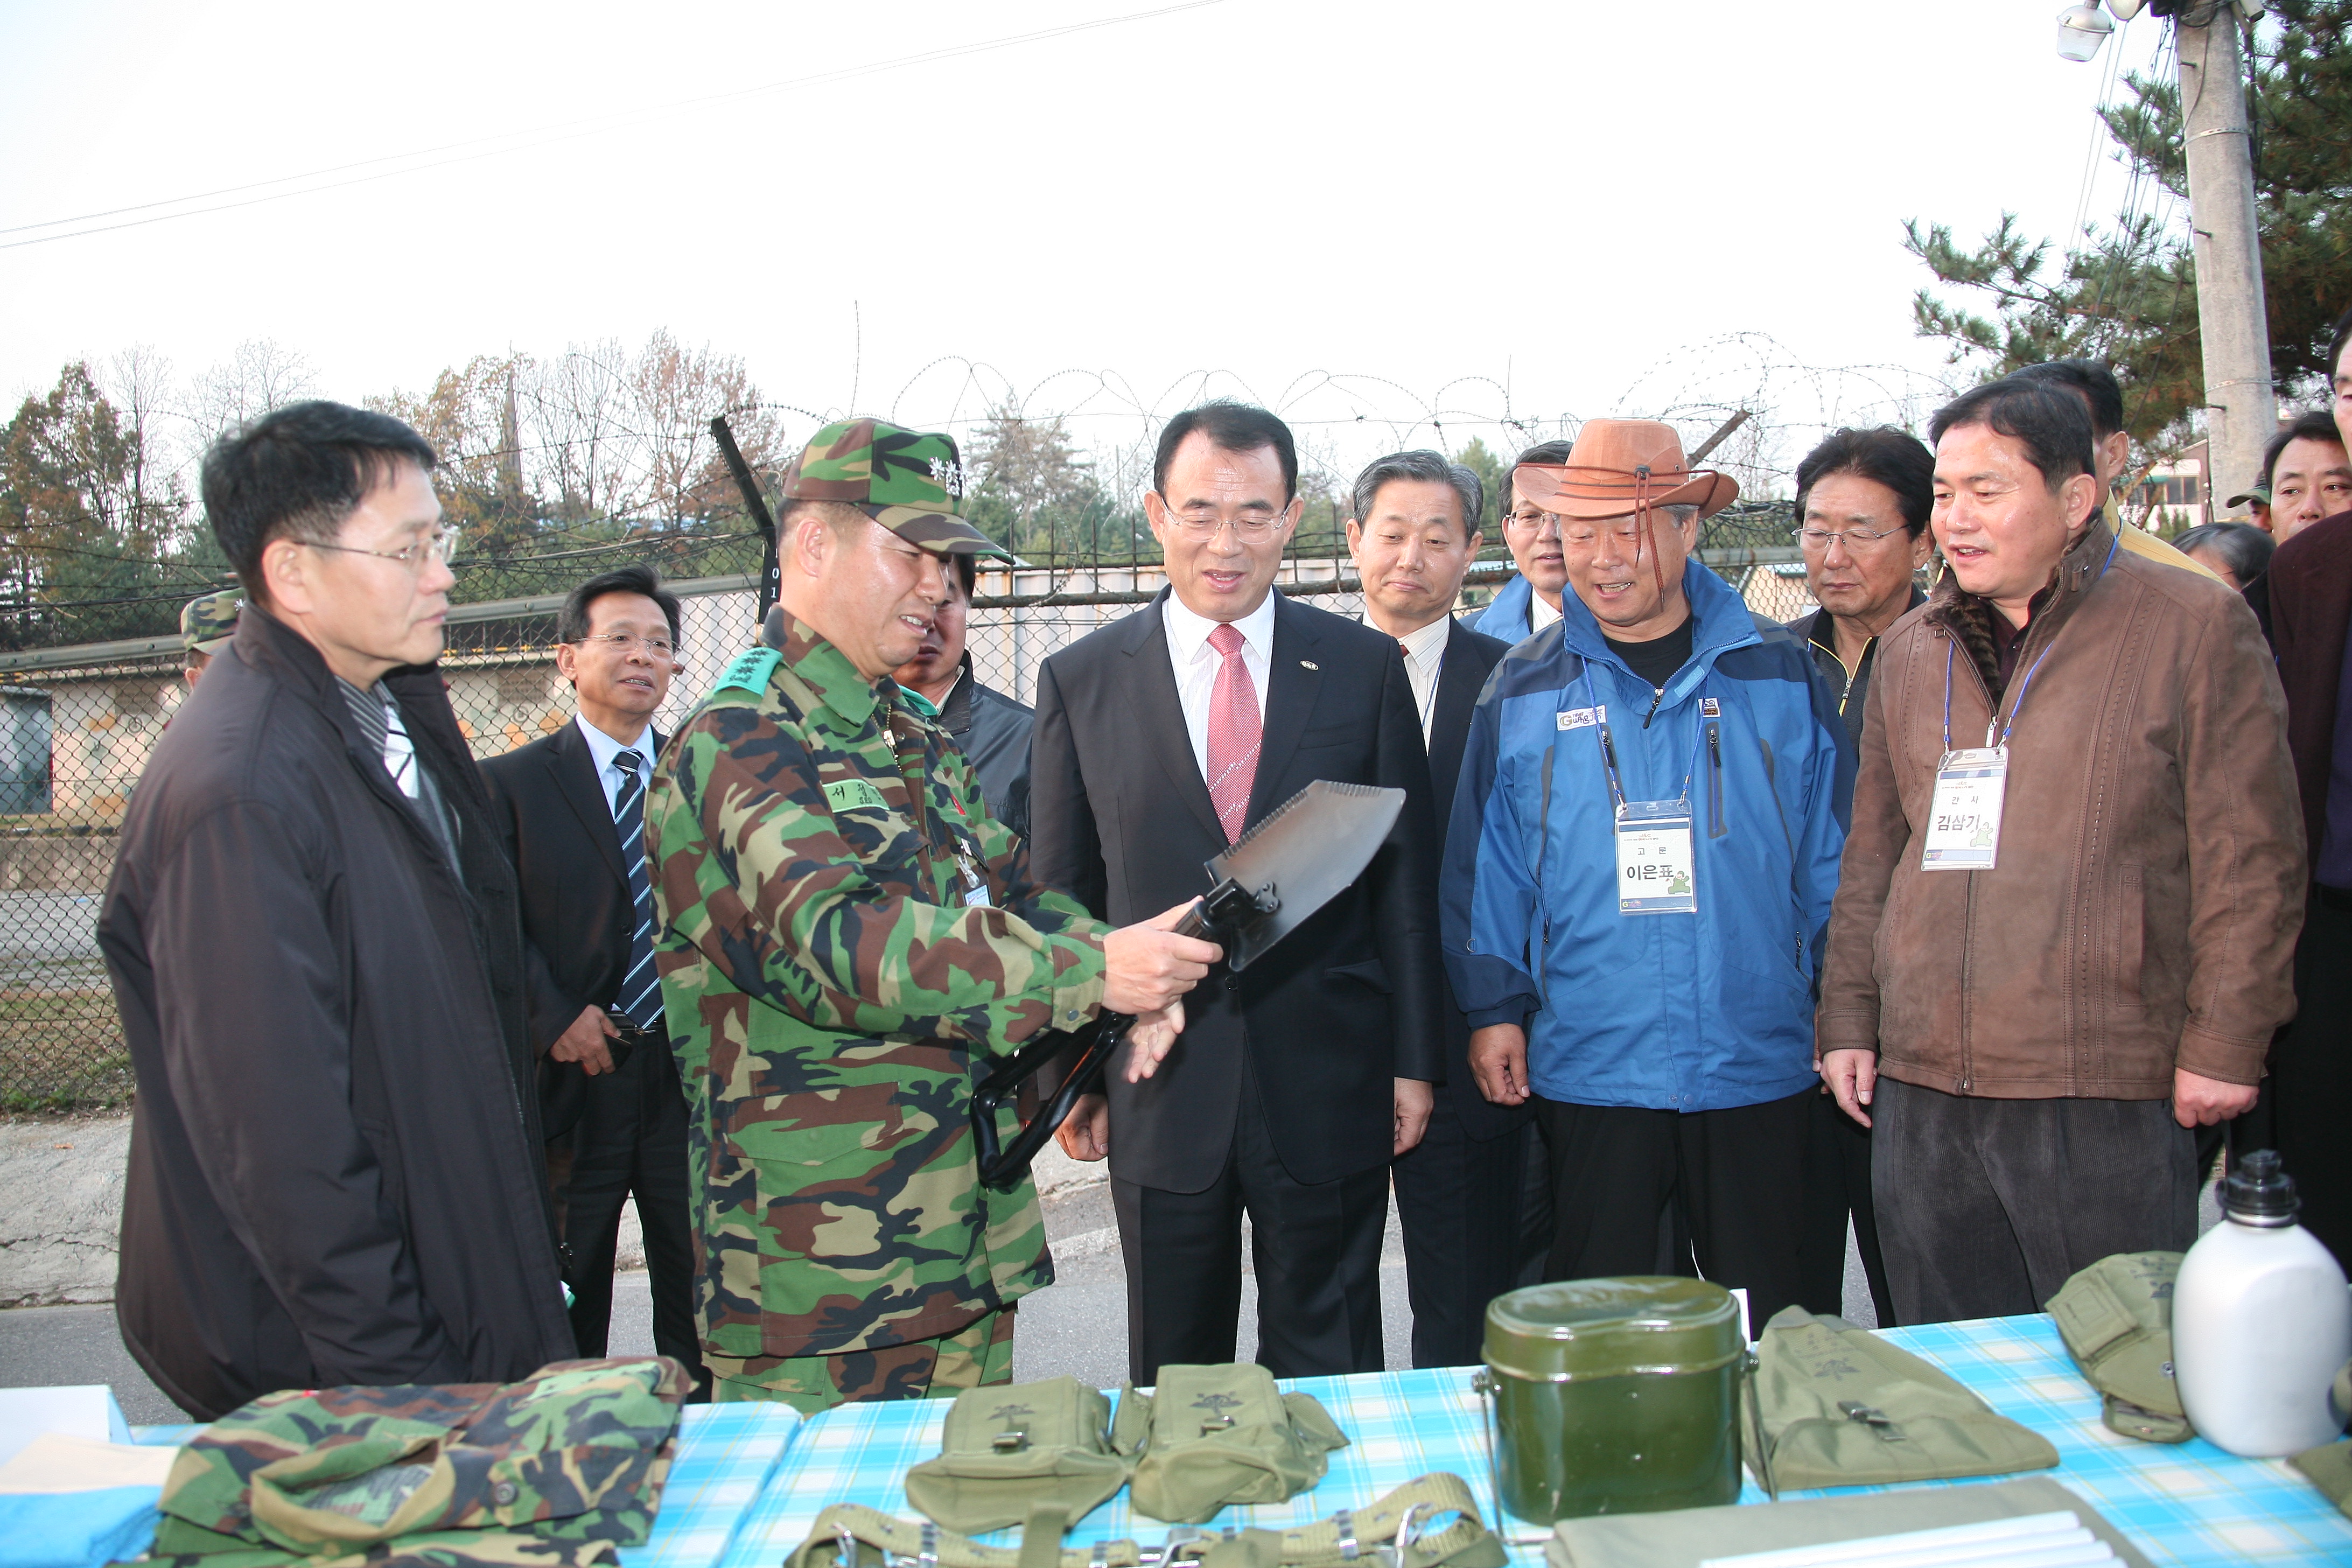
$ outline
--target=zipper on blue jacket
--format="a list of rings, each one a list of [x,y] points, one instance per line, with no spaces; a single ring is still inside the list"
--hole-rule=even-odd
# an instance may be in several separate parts
[[[1542,896],[1544,863],[1548,856],[1549,811],[1557,747],[1556,743],[1546,748],[1540,776],[1538,852],[1533,879],[1538,891],[1537,907],[1540,912],[1539,942],[1534,970],[1540,1005],[1549,1007],[1547,973],[1550,916],[1549,900]]]
[[[1719,736],[1719,721],[1710,721],[1706,726],[1710,771],[1710,837],[1719,837],[1726,835],[1724,782]]]

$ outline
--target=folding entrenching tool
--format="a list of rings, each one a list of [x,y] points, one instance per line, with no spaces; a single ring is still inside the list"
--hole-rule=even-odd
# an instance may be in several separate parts
[[[1225,950],[1224,964],[1235,973],[1244,969],[1356,880],[1383,843],[1406,798],[1400,789],[1317,780],[1265,816],[1226,851],[1204,864],[1212,888],[1175,927],[1179,932],[1216,942]],[[1008,1190],[1024,1175],[1033,1158],[1081,1096],[1098,1087],[1133,1018],[1106,1010],[1083,1029],[1044,1034],[998,1063],[975,1088],[970,1113],[984,1184]],[[995,1114],[1044,1066],[1076,1053],[1059,1089],[1008,1146],[1000,1150]]]

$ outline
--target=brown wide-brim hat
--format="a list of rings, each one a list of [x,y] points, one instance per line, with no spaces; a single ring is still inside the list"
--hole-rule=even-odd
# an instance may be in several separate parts
[[[1711,516],[1738,498],[1738,486],[1729,476],[1712,470],[1688,468],[1677,433],[1662,421],[1595,418],[1580,427],[1565,464],[1525,464],[1513,470],[1513,484],[1528,500],[1556,515],[1594,521],[1631,515],[1645,506],[1696,505],[1701,517]]]

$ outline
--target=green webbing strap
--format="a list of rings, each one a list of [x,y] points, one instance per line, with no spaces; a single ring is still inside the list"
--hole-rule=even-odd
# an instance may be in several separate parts
[[[1467,1484],[1453,1473],[1435,1472],[1405,1484],[1361,1510],[1342,1510],[1317,1524],[1283,1531],[1252,1529],[1218,1535],[1195,1527],[1173,1526],[1164,1545],[1150,1548],[1126,1539],[1066,1550],[1058,1545],[1066,1510],[1041,1508],[1032,1513],[1018,1549],[984,1546],[924,1521],[906,1521],[859,1504],[832,1504],[818,1516],[808,1537],[787,1561],[787,1568],[1504,1568],[1507,1553],[1482,1522]],[[1444,1530],[1423,1531],[1423,1522],[1448,1513],[1457,1516]]]

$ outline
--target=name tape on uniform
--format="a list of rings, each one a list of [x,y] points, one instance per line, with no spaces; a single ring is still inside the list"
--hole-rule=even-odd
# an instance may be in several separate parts
[[[1591,727],[1606,721],[1606,707],[1602,706],[1574,709],[1559,711],[1557,715],[1557,729],[1562,731]]]
[[[878,788],[869,781],[859,777],[828,783],[823,786],[829,806],[835,811],[865,809],[887,810],[887,804]]]

